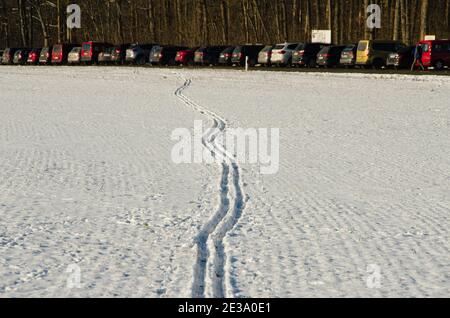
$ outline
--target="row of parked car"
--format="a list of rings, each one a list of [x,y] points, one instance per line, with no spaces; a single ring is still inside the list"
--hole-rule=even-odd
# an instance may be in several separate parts
[[[377,69],[385,67],[410,68],[414,62],[416,55],[416,47],[421,46],[421,60],[424,67],[441,70],[450,66],[450,40],[421,41],[414,46],[407,46],[400,41],[370,40],[362,40],[357,43],[345,45],[337,45],[322,43],[286,43],[270,45],[208,46],[191,48],[180,46],[163,46],[156,44],[130,44],[114,45],[107,43],[91,42],[85,42],[81,45],[65,43],[43,48],[8,48],[0,52],[1,64],[95,64],[180,65],[242,65],[256,66],[331,67],[371,67]]]

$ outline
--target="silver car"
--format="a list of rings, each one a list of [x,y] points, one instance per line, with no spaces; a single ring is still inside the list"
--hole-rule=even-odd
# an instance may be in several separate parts
[[[258,64],[260,64],[264,66],[270,66],[271,64],[271,60],[272,50],[274,46],[272,45],[268,45],[263,48],[258,55]]]
[[[293,51],[295,50],[299,43],[284,43],[282,44],[277,44],[272,50],[271,63],[277,65],[281,65],[286,66],[291,64],[292,63],[292,59]]]
[[[76,64],[80,63],[81,53],[82,48],[80,47],[74,47],[70,52],[68,55],[68,63],[71,64]]]

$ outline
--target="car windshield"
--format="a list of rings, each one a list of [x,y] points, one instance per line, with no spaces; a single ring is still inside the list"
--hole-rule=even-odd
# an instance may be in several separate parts
[[[267,52],[272,50],[272,46],[267,46],[263,48],[262,51],[263,52]]]
[[[60,52],[61,52],[62,48],[62,46],[58,46],[60,45],[54,47],[53,51],[57,53]]]
[[[358,45],[358,51],[366,51],[368,47],[368,42],[364,41],[365,42],[360,42]]]
[[[274,49],[279,50],[284,48],[286,46],[283,44],[279,44],[281,45],[276,45],[274,48]]]
[[[86,51],[90,51],[91,47],[91,45],[89,44],[83,44],[83,50]]]

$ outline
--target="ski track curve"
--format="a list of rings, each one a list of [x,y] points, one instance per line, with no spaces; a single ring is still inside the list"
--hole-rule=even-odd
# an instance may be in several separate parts
[[[188,106],[211,119],[213,126],[206,131],[202,138],[202,144],[216,159],[219,155],[222,160],[220,164],[221,174],[219,192],[219,205],[217,210],[202,228],[196,237],[197,259],[194,268],[194,274],[192,290],[192,297],[197,298],[211,297],[216,298],[234,297],[231,281],[230,272],[226,270],[228,262],[224,240],[227,235],[237,224],[245,208],[245,196],[241,180],[241,172],[238,163],[233,155],[229,153],[225,147],[218,142],[217,135],[224,132],[227,127],[227,121],[213,112],[203,107],[182,93],[191,86],[193,80],[184,78],[177,74],[177,76],[184,80],[184,84],[175,91],[175,95]]]

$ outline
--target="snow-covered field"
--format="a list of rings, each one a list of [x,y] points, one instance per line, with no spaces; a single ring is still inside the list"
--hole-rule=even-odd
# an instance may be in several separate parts
[[[124,68],[66,67],[4,67],[0,68],[0,297],[120,297],[340,297],[449,296],[450,286],[450,79],[443,77],[413,77],[394,75],[321,74]],[[175,164],[171,158],[172,146],[171,133],[177,128],[193,128],[196,118],[225,130],[229,128],[280,128],[280,169],[276,175],[262,175],[258,166],[236,162],[230,157],[223,165]],[[203,142],[218,152],[210,135]]]

